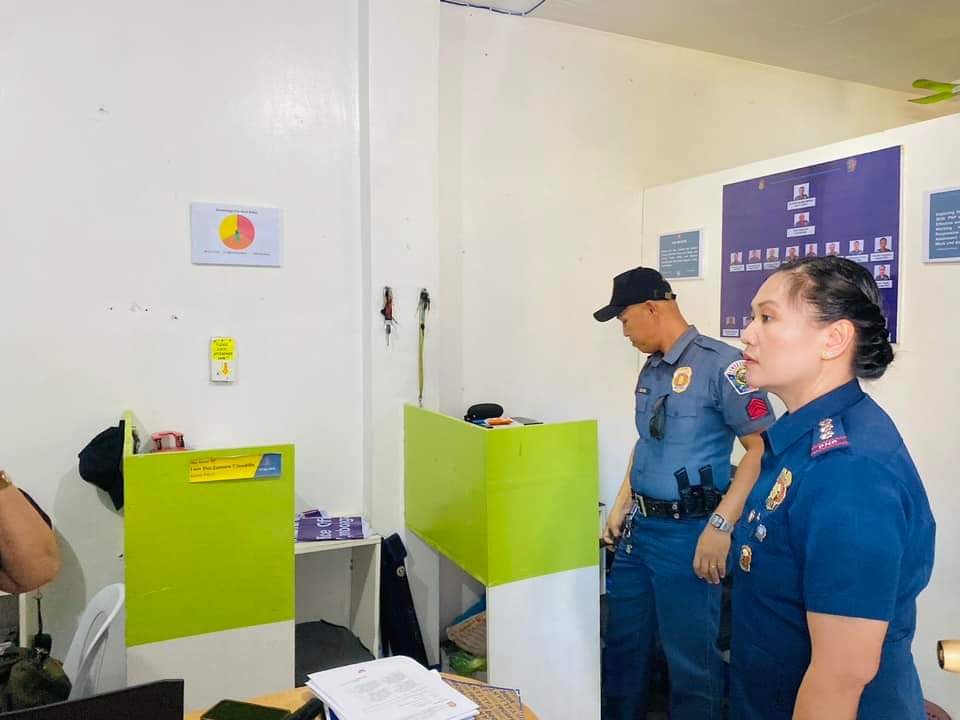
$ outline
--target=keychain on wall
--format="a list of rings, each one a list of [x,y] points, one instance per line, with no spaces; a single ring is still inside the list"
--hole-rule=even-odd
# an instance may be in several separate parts
[[[425,327],[426,313],[430,310],[431,300],[429,294],[426,288],[422,288],[420,292],[417,310],[419,317],[419,341],[418,364],[418,371],[419,389],[418,396],[419,406],[423,408],[424,374],[424,359]]]
[[[389,348],[391,334],[393,327],[398,324],[394,317],[393,305],[394,301],[392,288],[389,286],[384,286],[383,306],[379,313],[383,316],[386,340],[386,343]]]

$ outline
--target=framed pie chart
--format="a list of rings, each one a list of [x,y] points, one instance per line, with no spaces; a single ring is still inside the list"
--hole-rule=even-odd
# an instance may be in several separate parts
[[[233,250],[245,250],[253,243],[256,235],[254,224],[246,216],[239,214],[231,214],[224,218],[219,227],[220,238],[224,245]]]

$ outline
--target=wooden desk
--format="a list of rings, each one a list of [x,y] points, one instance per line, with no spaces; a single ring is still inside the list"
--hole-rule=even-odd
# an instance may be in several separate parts
[[[292,711],[300,707],[308,700],[313,697],[313,693],[305,687],[294,689],[249,700],[253,703],[268,706],[281,708]],[[203,710],[185,715],[185,720],[201,720]],[[538,720],[536,715],[525,705],[524,710],[525,720]],[[471,682],[470,678],[455,677],[460,681]]]

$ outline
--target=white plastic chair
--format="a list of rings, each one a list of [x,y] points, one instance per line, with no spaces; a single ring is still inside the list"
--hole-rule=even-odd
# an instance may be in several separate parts
[[[72,684],[69,700],[88,697],[96,693],[104,662],[105,651],[110,628],[123,606],[125,597],[125,586],[121,583],[105,586],[91,600],[80,619],[78,628],[72,640],[63,664],[64,671]]]

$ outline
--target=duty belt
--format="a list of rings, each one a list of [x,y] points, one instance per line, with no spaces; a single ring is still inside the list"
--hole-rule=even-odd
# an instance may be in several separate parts
[[[674,519],[706,517],[714,511],[722,498],[722,494],[714,487],[712,469],[709,465],[699,469],[700,485],[690,486],[686,470],[682,469],[675,472],[679,496],[679,500],[663,500],[651,498],[636,492],[631,492],[632,498],[641,516]]]

